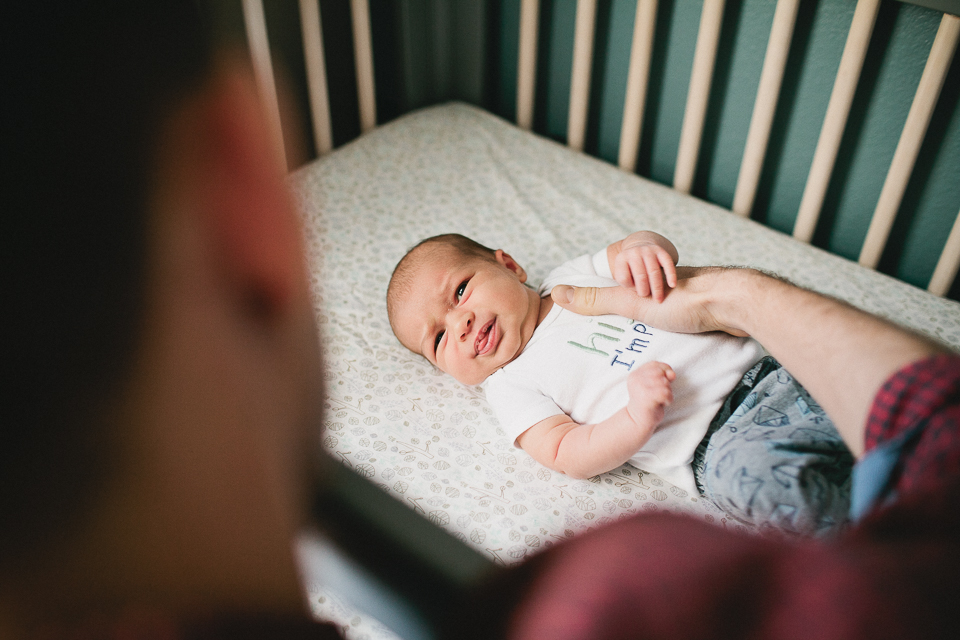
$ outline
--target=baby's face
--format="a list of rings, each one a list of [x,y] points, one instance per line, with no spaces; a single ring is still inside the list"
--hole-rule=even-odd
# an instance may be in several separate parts
[[[413,270],[411,293],[398,302],[394,325],[397,336],[407,348],[422,355],[443,371],[465,384],[478,384],[519,355],[536,328],[540,309],[540,298],[533,290],[525,286],[526,274],[508,255],[498,249],[495,260],[463,255],[448,246],[440,246],[430,250]]]

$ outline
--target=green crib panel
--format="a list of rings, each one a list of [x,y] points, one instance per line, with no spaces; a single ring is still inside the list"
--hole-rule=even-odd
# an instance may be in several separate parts
[[[520,13],[520,0],[502,0],[499,9],[499,22],[500,28],[497,36],[498,54],[497,58],[498,66],[495,75],[497,84],[496,93],[497,114],[512,122],[516,122],[516,111],[519,47]]]
[[[857,258],[940,19],[939,12],[887,0],[882,3],[862,76],[854,100],[854,113],[847,125],[814,243],[853,260]],[[856,3],[852,0],[802,2],[752,217],[787,234],[792,231]],[[774,0],[747,0],[727,3],[693,194],[726,207],[731,207],[775,6]],[[960,63],[954,62],[880,268],[920,287],[928,283],[950,226],[960,207],[960,124],[956,113],[960,83]],[[668,185],[672,182],[702,5],[701,1],[660,0],[648,94],[637,168],[638,173]],[[617,159],[636,0],[599,0],[586,151],[615,164]],[[565,142],[576,4],[575,0],[541,0],[541,12],[534,131]],[[501,33],[499,65],[501,116],[514,116],[517,37]],[[520,0],[502,0],[500,24],[515,35],[519,25]]]
[[[824,208],[824,223],[816,236],[816,242],[839,254],[855,260],[858,256],[912,102],[939,21],[930,11],[912,6],[891,3],[883,6],[876,25],[868,57],[854,103],[867,103],[863,118],[852,117],[848,124],[836,170],[838,179],[845,179],[842,187],[831,186]],[[880,53],[883,42],[887,45],[885,55]]]
[[[767,0],[748,0],[744,2],[728,3],[725,13],[707,116],[704,128],[700,160],[693,188],[694,193],[727,208],[732,207],[737,182],[767,46],[767,39],[756,34],[768,34],[773,23],[775,4]]]
[[[665,2],[660,3],[655,37],[650,81],[652,92],[647,98],[647,112],[645,116],[637,166],[640,173],[665,184],[672,184],[682,124],[702,6],[702,2],[697,1]]]
[[[960,100],[960,55],[955,57],[930,125],[933,135],[928,135],[921,148],[917,164],[891,235],[890,245],[881,262],[881,270],[925,288],[935,267],[952,224],[960,212],[960,109],[956,108]],[[953,285],[950,297],[956,299],[960,296],[960,277]]]
[[[593,83],[600,86],[596,96],[596,118],[590,120],[587,141],[588,151],[594,147],[596,155],[614,164],[618,163],[619,147],[630,55],[636,11],[636,0],[613,0],[610,4],[608,13],[598,10],[598,50],[594,53],[602,64],[594,66],[598,76]],[[596,136],[591,135],[596,129]]]
[[[515,121],[520,0],[465,0],[434,14],[433,0],[371,0],[378,113],[381,123],[421,105],[462,98],[494,109],[502,117]],[[940,20],[940,12],[913,5],[883,0],[868,54],[813,244],[856,260]],[[752,218],[783,232],[791,234],[856,4],[855,0],[802,1]],[[776,0],[728,0],[692,194],[725,207],[731,207]],[[879,268],[918,286],[926,287],[960,204],[960,60],[954,60]],[[660,0],[637,173],[668,185],[672,182],[703,0]],[[617,161],[636,0],[599,0],[585,151],[613,163]],[[577,0],[541,0],[533,131],[565,143]],[[321,0],[336,145],[358,136],[348,5],[332,0]],[[279,0],[265,4],[270,42],[281,76],[293,78],[292,92],[303,113],[297,128],[310,133],[296,0]],[[226,2],[226,17],[242,35],[240,3]],[[951,297],[958,297],[960,285],[955,285]]]
[[[535,127],[542,130],[546,135],[557,140],[566,141],[570,94],[576,7],[576,0],[554,0],[550,2],[541,2],[541,26],[538,55],[538,73],[536,95],[541,98],[539,108],[535,106]]]
[[[755,218],[782,232],[791,233],[807,179],[855,7],[855,2],[801,3],[771,137],[754,208]]]

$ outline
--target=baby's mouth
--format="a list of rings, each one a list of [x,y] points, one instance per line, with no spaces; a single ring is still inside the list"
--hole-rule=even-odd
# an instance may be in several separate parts
[[[495,319],[492,319],[479,331],[475,346],[477,356],[481,356],[487,354],[495,347],[497,335]]]

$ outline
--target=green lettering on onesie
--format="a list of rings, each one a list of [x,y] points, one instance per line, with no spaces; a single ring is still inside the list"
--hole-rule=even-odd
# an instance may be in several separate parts
[[[617,332],[622,333],[624,332],[624,329],[611,325],[602,322],[598,322],[599,326],[610,329]]]
[[[604,357],[608,357],[608,353],[597,348],[595,340],[599,338],[610,341],[617,342],[617,338],[612,337],[601,333],[594,333],[589,336],[588,341],[590,346],[586,346],[573,341],[568,341],[568,344]]]

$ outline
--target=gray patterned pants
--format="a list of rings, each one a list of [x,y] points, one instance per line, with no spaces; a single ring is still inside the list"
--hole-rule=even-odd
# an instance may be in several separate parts
[[[693,465],[698,486],[704,495],[733,517],[758,526],[796,534],[822,536],[838,532],[847,522],[850,502],[850,477],[854,460],[829,418],[804,389],[771,357],[765,357],[744,375],[712,422],[706,436],[695,453]]]

